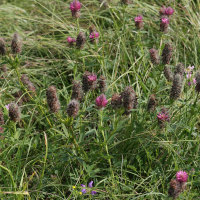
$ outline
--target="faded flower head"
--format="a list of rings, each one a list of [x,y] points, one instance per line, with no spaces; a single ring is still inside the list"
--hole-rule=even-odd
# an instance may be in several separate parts
[[[3,38],[0,38],[0,55],[4,56],[6,53],[6,49],[5,42]]]
[[[175,76],[174,74],[173,84],[171,89],[170,98],[171,99],[177,100],[180,96],[182,88],[182,78],[180,74],[176,74]]]
[[[82,49],[83,49],[84,46],[86,41],[86,36],[84,32],[80,32],[77,37],[76,40],[76,44],[77,48]]]
[[[83,98],[83,93],[81,83],[78,81],[73,81],[72,92],[72,94],[71,99],[75,99],[81,101]]]
[[[170,7],[168,7],[167,9],[166,7],[165,14],[169,16],[173,14],[174,12],[174,10]]]
[[[187,182],[188,174],[188,173],[184,171],[180,171],[176,173],[176,179],[180,182]]]
[[[57,91],[56,87],[52,85],[53,86],[49,86],[46,91],[46,93],[47,103],[51,112],[56,113],[60,110],[60,103],[57,95]]]
[[[14,33],[11,45],[12,53],[16,54],[20,54],[22,49],[22,42],[20,36],[16,33]]]
[[[164,4],[159,11],[160,15],[165,15],[166,6],[165,8]]]
[[[112,95],[111,101],[111,105],[113,109],[116,109],[120,107],[121,105],[122,107],[122,96],[116,93]]]
[[[101,93],[105,93],[106,89],[106,78],[104,76],[100,76],[100,79],[98,80],[99,88],[101,92]]]
[[[9,115],[11,120],[15,122],[19,122],[20,120],[20,111],[18,105],[15,103],[11,103],[9,106]]]
[[[153,48],[149,50],[150,54],[151,61],[154,65],[158,65],[160,63],[160,59],[158,53],[158,51],[154,48]]]
[[[82,82],[83,86],[83,90],[86,92],[90,90],[96,89],[97,85],[97,78],[95,74],[87,71],[85,71],[83,75]]]
[[[100,95],[100,96],[96,98],[96,106],[98,106],[98,108],[106,107],[106,105],[108,102],[105,95],[103,94]],[[93,183],[93,182],[92,180],[89,184],[89,185]]]
[[[79,102],[74,99],[72,100],[71,100],[69,104],[67,106],[67,112],[70,117],[76,117],[78,113],[79,109]]]
[[[164,64],[168,64],[169,66],[172,56],[173,48],[172,43],[166,43],[164,48],[162,52],[162,63]]]

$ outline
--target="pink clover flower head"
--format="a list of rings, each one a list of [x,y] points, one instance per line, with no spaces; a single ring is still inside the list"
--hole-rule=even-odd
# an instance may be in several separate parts
[[[162,17],[162,23],[165,24],[169,24],[169,19],[164,17],[163,19]]]
[[[90,183],[89,181],[88,187],[90,188],[94,187],[92,186],[93,182],[92,180]]]
[[[81,3],[77,0],[73,0],[73,2],[71,2],[70,7],[71,11],[75,12],[80,11],[81,7]]]
[[[176,179],[180,182],[187,182],[188,174],[188,173],[184,171],[180,171],[176,173]]]
[[[88,80],[92,82],[95,81],[96,81],[97,77],[97,76],[93,74],[89,76],[87,76]]]
[[[72,44],[76,42],[76,39],[70,38],[72,37],[67,37],[67,42],[70,44]]]
[[[138,15],[139,16],[135,17],[135,22],[142,22],[143,18],[142,16]]]
[[[170,7],[168,7],[167,9],[166,7],[165,14],[169,16],[173,14],[174,12],[174,10]]]
[[[99,37],[99,33],[95,31],[91,33],[89,37],[92,39],[97,38]]]
[[[106,105],[108,102],[105,95],[103,94],[100,95],[100,96],[96,98],[96,106],[100,107],[98,108],[106,107]],[[92,180],[89,184],[91,183],[92,185],[93,181]]]
[[[9,104],[4,106],[6,107],[6,108],[9,112]]]
[[[92,191],[91,193],[93,197],[96,193],[97,195],[97,192],[96,191]]]
[[[163,121],[167,121],[169,117],[167,114],[168,113],[164,113],[162,112],[158,114],[157,117],[158,119]]]

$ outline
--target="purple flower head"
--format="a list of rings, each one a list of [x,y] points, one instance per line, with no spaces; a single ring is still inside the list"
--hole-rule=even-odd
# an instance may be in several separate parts
[[[83,189],[81,190],[82,194],[86,194],[87,190],[86,192],[86,189]],[[81,184],[81,187],[85,187],[85,185]]]
[[[193,78],[193,82],[189,82],[187,83],[189,86],[193,84],[193,83],[196,84],[196,80],[197,79]]]
[[[135,17],[135,22],[142,22],[143,18],[141,15],[137,15],[139,16]]]
[[[9,104],[4,106],[6,107],[6,108],[9,112]]]
[[[93,191],[91,192],[92,196],[98,193],[95,191]]]
[[[166,7],[165,14],[169,16],[173,14],[174,12],[174,10],[170,7],[168,7],[167,9]]]
[[[187,182],[188,174],[188,173],[184,171],[180,171],[176,173],[176,179],[180,182]]]
[[[70,38],[72,37],[67,37],[67,41],[68,43],[72,43],[76,42],[76,39]]]
[[[95,31],[91,33],[89,37],[90,37],[90,39],[98,38],[99,37],[99,33]]]
[[[88,81],[94,82],[92,81],[96,81],[97,77],[97,76],[93,74],[86,77],[88,78]]]
[[[168,113],[164,113],[162,112],[158,114],[157,117],[159,120],[163,121],[167,121],[169,117],[167,114]]]
[[[92,180],[90,183],[89,181],[88,187],[90,188],[94,187],[92,186],[93,182]]]
[[[162,18],[161,22],[162,20],[162,24],[169,24],[169,19],[164,17],[165,18]]]
[[[106,107],[106,105],[108,102],[105,95],[103,94],[100,95],[100,96],[96,98],[96,106],[98,106],[98,108]],[[93,181],[92,180],[89,184],[89,187],[92,185]]]
[[[77,0],[73,0],[73,2],[71,2],[70,7],[71,11],[74,12],[80,11],[81,7],[81,3]]]

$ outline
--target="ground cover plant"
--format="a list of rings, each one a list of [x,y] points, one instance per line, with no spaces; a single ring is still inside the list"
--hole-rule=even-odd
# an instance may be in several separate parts
[[[199,98],[200,86],[199,51],[200,47],[199,32],[199,1],[159,1],[149,0],[139,1],[97,0],[93,1],[37,0],[7,0],[0,3],[0,11],[1,32],[0,41],[1,90],[0,109],[0,199],[142,199],[200,199],[200,151],[200,122],[200,103]]]

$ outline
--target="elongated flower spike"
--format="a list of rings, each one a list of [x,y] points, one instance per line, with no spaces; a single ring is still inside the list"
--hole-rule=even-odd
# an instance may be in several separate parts
[[[150,54],[150,56],[152,64],[157,65],[160,63],[160,59],[158,53],[158,51],[154,48],[153,48],[149,50]]]
[[[151,94],[149,97],[148,103],[147,106],[147,110],[153,112],[155,110],[156,104],[156,95],[155,94]]]
[[[181,80],[183,80],[184,76],[184,70],[185,72],[184,65],[182,63],[178,63],[176,67],[175,68],[174,73],[174,77],[177,73],[178,74],[181,76]]]
[[[144,27],[143,20],[143,16],[141,15],[137,15],[139,16],[135,17],[135,25],[138,30],[143,28]]]
[[[116,93],[112,95],[111,101],[111,105],[113,109],[116,109],[122,106],[122,96]]]
[[[51,112],[56,113],[60,110],[60,104],[57,94],[57,90],[55,86],[49,86],[47,90],[46,89],[46,93],[47,103]]]
[[[196,84],[195,89],[198,94],[200,91],[200,71],[197,71],[196,74],[196,80],[195,78]]]
[[[173,47],[171,43],[166,43],[164,48],[162,52],[162,62],[165,66],[166,64],[169,65],[171,60],[172,56]]]
[[[69,104],[67,106],[67,114],[70,116],[68,117],[73,117],[73,118],[77,116],[79,109],[79,102],[74,99],[72,100],[71,100]]]
[[[170,67],[166,66],[164,68],[164,74],[167,80],[171,82],[172,80],[173,82],[173,75]]]
[[[73,2],[71,2],[70,7],[70,9],[72,13],[72,17],[75,17],[76,19],[80,18],[81,14],[80,15],[81,3],[77,0],[73,0]]]
[[[14,33],[12,41],[11,46],[12,53],[16,54],[20,54],[22,50],[22,42],[20,36],[16,33]]]
[[[169,24],[169,20],[168,17],[164,16],[161,18],[160,28],[160,32],[161,31],[165,33],[169,32],[168,31]]]
[[[9,116],[11,120],[15,122],[19,122],[20,120],[20,113],[21,115],[20,110],[17,104],[16,103],[12,103],[10,104],[9,105]]]
[[[100,79],[98,80],[99,88],[101,92],[101,93],[105,93],[106,89],[106,78],[104,76],[100,76]]]
[[[84,32],[80,32],[77,37],[76,41],[76,45],[78,49],[83,49],[84,46],[86,41],[86,36]]]
[[[170,99],[172,99],[177,100],[180,96],[182,88],[182,79],[180,74],[176,74],[174,77],[173,82],[172,89],[171,87]]]
[[[72,92],[71,100],[72,99],[73,99],[81,101],[83,98],[83,92],[81,84],[79,81],[73,81]]]
[[[5,42],[3,38],[0,38],[0,55],[4,56],[6,53],[6,49]]]

